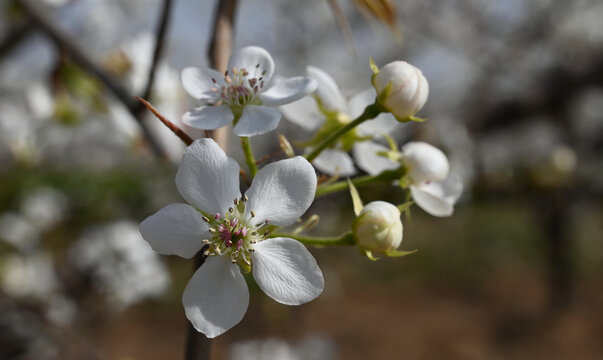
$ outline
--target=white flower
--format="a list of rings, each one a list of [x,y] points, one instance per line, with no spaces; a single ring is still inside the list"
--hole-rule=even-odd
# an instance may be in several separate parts
[[[352,121],[361,114],[367,106],[374,103],[377,95],[374,89],[368,89],[356,95],[347,101],[333,78],[323,70],[310,66],[306,68],[308,76],[316,81],[318,85],[316,92],[311,96],[306,97],[296,102],[280,107],[284,114],[291,121],[308,131],[318,131],[327,134]],[[364,122],[344,136],[337,142],[334,148],[325,149],[312,163],[321,171],[331,175],[337,174],[341,176],[353,176],[356,172],[354,163],[348,152],[363,140],[369,139],[391,132],[397,123],[391,114],[383,113],[372,120]]]
[[[183,70],[181,77],[184,88],[191,96],[201,101],[201,106],[185,113],[182,119],[184,123],[196,128],[210,130],[219,128],[227,125],[234,120],[234,133],[239,136],[250,136],[259,135],[274,130],[278,125],[282,116],[280,111],[273,107],[291,103],[316,90],[316,81],[305,77],[295,77],[276,82],[272,87],[271,81],[274,71],[274,63],[272,57],[264,48],[249,46],[236,51],[229,60],[227,70],[224,75],[212,69],[203,69],[190,67]]]
[[[373,84],[379,96],[380,103],[398,119],[402,121],[416,114],[424,106],[428,96],[429,88],[427,81],[419,69],[403,61],[394,61],[379,69],[373,78]]]
[[[267,230],[271,225],[284,226],[293,223],[307,210],[314,198],[317,181],[314,169],[304,158],[299,157],[283,160],[267,165],[258,172],[245,196],[241,196],[239,185],[239,166],[236,161],[228,157],[212,139],[199,139],[186,149],[176,177],[176,184],[180,193],[189,204],[170,204],[143,221],[139,227],[143,236],[157,252],[166,255],[175,254],[189,259],[205,246],[204,254],[208,256],[204,263],[195,273],[187,285],[183,295],[183,303],[186,315],[196,329],[211,338],[220,335],[241,321],[247,309],[249,298],[247,286],[238,266],[247,272],[251,271],[259,287],[268,295],[280,303],[291,305],[298,305],[313,300],[322,292],[324,282],[322,274],[311,254],[302,244],[292,239],[279,237],[267,238]]]
[[[400,210],[395,206],[387,202],[381,201],[374,201],[364,206],[354,221],[353,226],[354,235],[360,248],[370,251],[383,252],[394,250],[400,245],[403,237],[403,226],[400,218],[401,214]]]
[[[412,197],[416,204],[431,215],[441,217],[453,215],[454,205],[462,193],[463,184],[460,178],[453,174],[449,174],[449,162],[443,152],[431,145],[423,142],[409,142],[401,148],[401,162],[407,170],[407,175],[410,182],[410,189]],[[376,175],[385,170],[398,168],[400,164],[378,155],[379,152],[389,151],[391,149],[378,144],[372,143],[355,153],[358,166],[370,174]]]
[[[121,308],[140,301],[148,297],[156,297],[164,293],[170,283],[169,275],[165,266],[157,255],[141,237],[137,224],[129,220],[121,220],[113,223],[91,229],[85,232],[70,249],[70,259],[82,271],[91,272],[93,277],[108,294],[116,307]]]

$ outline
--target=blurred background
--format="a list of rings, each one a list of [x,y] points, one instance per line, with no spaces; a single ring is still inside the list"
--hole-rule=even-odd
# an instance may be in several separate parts
[[[465,191],[451,218],[433,218],[415,207],[405,223],[403,249],[420,249],[412,256],[371,262],[352,248],[311,248],[325,276],[325,291],[316,301],[297,307],[280,306],[252,285],[250,307],[242,323],[212,342],[212,359],[603,359],[603,352],[603,72],[603,3],[596,0],[448,0],[327,0],[292,1],[258,0],[239,2],[234,16],[233,49],[252,44],[266,48],[274,58],[278,75],[301,76],[309,64],[330,72],[348,97],[370,87],[368,60],[371,55],[379,66],[401,58],[422,69],[430,85],[430,98],[420,116],[430,119],[422,124],[401,125],[394,135],[400,144],[410,140],[425,140],[445,150],[451,161],[451,170],[465,180]],[[19,0],[0,3],[0,359],[182,359],[187,321],[179,299],[194,268],[190,260],[156,255],[138,233],[138,223],[164,205],[180,201],[173,179],[184,145],[132,98],[135,94],[147,99],[174,123],[195,103],[182,90],[178,74],[186,66],[206,67],[218,1],[173,0]],[[348,229],[354,216],[348,193],[320,197],[309,211],[322,217],[313,235],[336,235]],[[402,203],[404,194],[394,187],[374,186],[359,189],[365,201],[382,199]],[[258,158],[279,148],[275,132],[251,140]],[[277,131],[295,142],[311,135],[283,118]],[[244,160],[237,141],[231,138],[229,155]],[[193,138],[204,134],[185,128]]]

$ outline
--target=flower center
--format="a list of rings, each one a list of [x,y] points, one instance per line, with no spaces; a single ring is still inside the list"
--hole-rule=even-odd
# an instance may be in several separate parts
[[[234,206],[230,207],[224,214],[217,213],[213,216],[204,215],[203,219],[209,226],[209,230],[211,235],[210,239],[204,239],[203,243],[208,246],[204,253],[205,256],[219,255],[226,255],[230,257],[233,264],[237,264],[248,273],[251,269],[251,254],[254,250],[253,246],[259,241],[265,239],[269,231],[265,228],[269,222],[269,218],[254,225],[247,224],[247,220],[245,216],[245,206],[248,198],[244,196],[240,199],[234,199]],[[252,209],[250,212],[252,218],[255,217],[255,213]]]
[[[230,106],[241,107],[247,104],[256,103],[257,95],[263,90],[264,84],[264,76],[267,71],[260,68],[260,64],[256,64],[253,70],[253,74],[244,68],[240,69],[234,67],[229,71],[225,71],[224,80],[227,85],[219,87],[218,88],[216,78],[211,78],[215,86],[211,88],[212,92],[219,94],[221,98],[220,102]]]

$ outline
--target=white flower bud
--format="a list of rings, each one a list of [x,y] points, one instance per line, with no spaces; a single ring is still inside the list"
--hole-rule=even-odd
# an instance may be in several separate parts
[[[437,148],[424,142],[410,142],[402,147],[402,155],[404,164],[407,170],[412,183],[419,184],[428,181],[439,181],[444,179],[448,176],[449,170],[449,163],[445,154]]]
[[[397,207],[387,202],[381,201],[375,201],[366,205],[359,213],[353,224],[353,231],[359,247],[365,250],[379,252],[384,252],[394,250],[400,245],[403,237],[403,226],[400,218],[401,214]]]
[[[373,80],[373,84],[378,94],[378,98],[381,104],[394,115],[397,119],[402,120],[412,116],[419,112],[424,105],[427,99],[429,91],[429,87],[426,79],[418,68],[403,61],[396,61],[388,64],[381,68],[375,75]]]

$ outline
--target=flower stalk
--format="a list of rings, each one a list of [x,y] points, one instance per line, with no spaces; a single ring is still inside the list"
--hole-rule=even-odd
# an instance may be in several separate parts
[[[272,237],[286,237],[291,238],[300,242],[306,245],[323,246],[352,246],[356,244],[356,241],[352,232],[349,231],[339,236],[333,237],[316,237],[299,235],[280,233],[274,233],[269,236]]]
[[[356,186],[361,186],[381,182],[391,182],[399,179],[405,175],[406,171],[405,167],[400,167],[397,169],[384,171],[376,175],[369,175],[357,177],[349,180]],[[348,190],[349,184],[348,180],[344,180],[317,187],[316,197],[326,195],[340,191]]]
[[[308,161],[311,162],[317,158],[323,150],[324,150],[332,144],[339,138],[349,131],[362,123],[367,120],[373,119],[381,113],[387,111],[380,105],[376,103],[366,107],[363,113],[357,118],[334,132],[329,136],[321,143],[309,153],[305,156]]]
[[[250,142],[249,137],[241,137],[241,143],[242,149],[244,153],[246,162],[247,164],[252,178],[256,175],[257,171],[258,171],[256,162],[254,157],[253,154]]]

